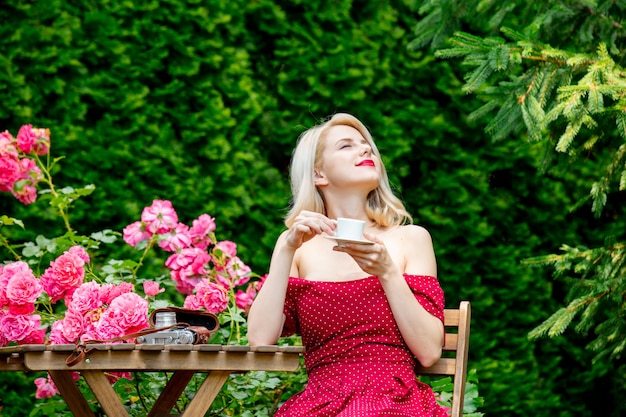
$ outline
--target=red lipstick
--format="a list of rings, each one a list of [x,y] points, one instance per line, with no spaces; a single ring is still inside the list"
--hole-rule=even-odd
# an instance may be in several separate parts
[[[370,166],[374,167],[375,165],[374,161],[370,159],[367,159],[362,161],[356,166]]]

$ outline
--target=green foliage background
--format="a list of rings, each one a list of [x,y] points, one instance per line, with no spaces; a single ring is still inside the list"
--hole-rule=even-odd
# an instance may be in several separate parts
[[[409,52],[413,28],[419,17],[413,1],[330,1],[110,0],[5,0],[0,7],[0,40],[0,128],[16,133],[23,123],[52,129],[53,156],[66,155],[55,183],[80,186],[92,183],[97,187],[93,195],[76,203],[71,222],[81,233],[122,228],[140,217],[141,210],[155,199],[170,199],[184,223],[206,212],[215,217],[221,237],[238,243],[239,255],[258,273],[265,272],[289,202],[288,163],[296,138],[304,129],[335,112],[351,112],[370,128],[383,154],[393,183],[418,223],[431,230],[438,256],[439,274],[449,307],[469,299],[473,304],[470,368],[476,368],[486,415],[535,416],[591,416],[608,407],[614,417],[625,411],[615,368],[606,362],[592,365],[582,337],[567,333],[567,338],[529,342],[527,333],[556,309],[565,291],[545,270],[523,268],[521,259],[556,251],[561,244],[601,244],[605,236],[624,229],[622,205],[614,201],[601,218],[593,218],[588,206],[569,212],[594,179],[594,160],[581,167],[555,168],[539,174],[543,149],[522,139],[491,143],[480,126],[469,125],[465,117],[482,103],[461,91],[463,72],[454,62],[437,60],[429,51]],[[27,230],[8,237],[17,240],[31,239],[36,233],[52,237],[60,231],[45,203],[24,207],[7,195],[0,196],[0,213],[23,219]],[[15,390],[33,399],[33,385],[0,390],[0,415],[23,415],[26,404],[15,409]]]

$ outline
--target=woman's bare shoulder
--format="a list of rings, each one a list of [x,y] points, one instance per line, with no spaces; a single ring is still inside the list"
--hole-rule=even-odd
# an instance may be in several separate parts
[[[437,269],[432,238],[428,230],[424,227],[417,225],[408,225],[402,226],[403,232],[403,249],[406,262],[405,273],[416,275],[424,275],[437,276]]]
[[[431,235],[429,231],[424,227],[419,225],[413,224],[399,226],[397,229],[398,236],[403,240],[407,240],[411,242],[418,243],[427,243],[432,241]]]

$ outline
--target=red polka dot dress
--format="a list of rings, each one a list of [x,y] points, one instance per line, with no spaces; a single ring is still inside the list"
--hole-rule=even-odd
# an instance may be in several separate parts
[[[414,371],[416,360],[405,343],[396,324],[381,285],[377,277],[371,276],[366,278],[344,282],[327,282],[290,278],[285,305],[286,322],[283,331],[284,336],[294,333],[301,334],[306,351],[304,357],[308,375],[308,382],[304,391],[287,400],[274,416],[281,417],[448,417],[445,409],[436,403],[433,392],[429,386],[417,381]],[[431,276],[404,275],[406,280],[421,305],[429,312],[443,321],[444,296],[437,279]]]

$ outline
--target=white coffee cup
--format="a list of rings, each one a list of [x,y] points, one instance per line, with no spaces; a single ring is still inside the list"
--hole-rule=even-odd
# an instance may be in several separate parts
[[[363,233],[365,225],[365,221],[353,219],[345,218],[337,218],[337,227],[335,233],[335,238],[350,240],[363,240]]]

